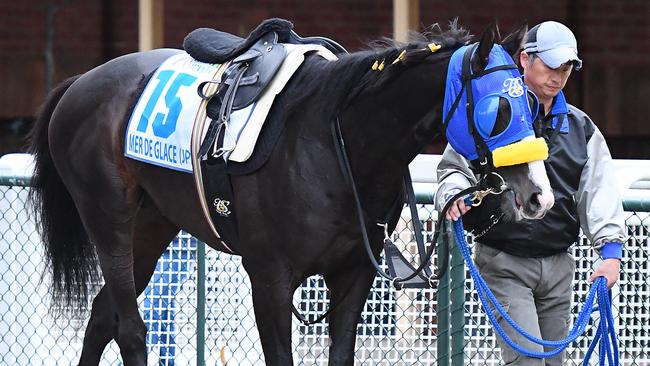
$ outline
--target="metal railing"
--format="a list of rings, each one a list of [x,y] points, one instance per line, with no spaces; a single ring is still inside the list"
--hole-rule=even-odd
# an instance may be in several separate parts
[[[221,365],[224,360],[231,365],[263,365],[263,356],[253,314],[250,284],[238,258],[207,249],[188,234],[180,233],[160,259],[154,277],[140,298],[140,309],[148,329],[149,365]],[[377,278],[370,294],[357,331],[356,364],[371,365],[496,365],[500,363],[499,351],[489,324],[478,303],[460,256],[453,249],[450,270],[437,290],[393,290],[385,280]],[[26,174],[3,174],[0,170],[0,365],[48,365],[73,364],[78,360],[86,319],[53,319],[48,313],[47,279],[39,281],[43,266],[40,239],[34,230],[32,217],[25,207],[30,177]],[[648,190],[627,193],[625,203],[629,239],[624,254],[622,276],[613,296],[623,365],[650,365],[650,354],[645,350],[650,340],[650,265],[648,261],[650,223]],[[292,337],[295,363],[303,365],[327,365],[327,323],[306,327],[294,319]],[[324,312],[328,305],[327,293],[321,276],[309,278],[294,295],[294,304],[311,316]],[[579,243],[573,247],[577,271],[574,280],[574,315],[588,289],[587,278],[594,265],[595,256],[582,235]],[[429,203],[434,183],[414,176],[420,183],[419,219],[423,221],[426,238],[431,238],[435,212]],[[404,210],[402,219],[392,238],[411,260],[416,261],[414,235],[408,210]],[[567,365],[578,365],[596,328],[589,326],[587,333],[568,350]],[[102,364],[120,365],[119,353],[113,341],[104,354]]]

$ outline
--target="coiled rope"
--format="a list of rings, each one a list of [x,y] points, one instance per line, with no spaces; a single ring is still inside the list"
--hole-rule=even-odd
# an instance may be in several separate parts
[[[588,365],[589,360],[597,345],[599,349],[600,365],[605,365],[605,357],[610,366],[619,366],[618,347],[611,306],[611,300],[606,278],[598,277],[594,282],[568,336],[564,339],[555,341],[549,341],[538,338],[530,334],[520,327],[506,312],[493,294],[473,263],[469,247],[466,241],[462,220],[458,219],[453,225],[456,242],[467,265],[484,310],[497,333],[515,351],[526,356],[536,358],[547,358],[558,354],[564,350],[583,333],[588,323],[592,312],[599,311],[600,315],[600,322],[594,338],[590,344],[583,363],[584,366]],[[539,345],[556,348],[546,352],[540,352],[529,350],[514,342],[505,332],[490,309],[492,303],[494,307],[508,324],[527,339]],[[593,305],[597,296],[598,306]]]

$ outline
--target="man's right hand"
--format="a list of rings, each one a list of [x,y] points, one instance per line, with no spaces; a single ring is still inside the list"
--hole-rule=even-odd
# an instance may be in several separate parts
[[[459,198],[451,205],[447,211],[446,215],[446,219],[456,221],[463,215],[470,210],[472,206],[466,205],[463,198]]]

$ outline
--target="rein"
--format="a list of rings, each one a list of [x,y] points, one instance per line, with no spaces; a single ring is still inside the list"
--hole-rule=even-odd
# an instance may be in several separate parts
[[[457,199],[469,195],[473,195],[472,205],[478,205],[487,194],[501,194],[507,187],[502,177],[495,173],[501,180],[501,184],[498,190],[487,186],[487,179],[481,180],[478,185],[467,188],[457,193],[448,201],[439,215],[433,237],[425,254],[424,252],[425,246],[421,234],[422,230],[415,210],[416,204],[410,177],[410,173],[406,172],[405,179],[407,200],[411,210],[416,231],[415,235],[421,264],[416,268],[411,267],[412,274],[401,278],[384,271],[376,259],[369,241],[364,216],[364,212],[360,200],[345,147],[345,142],[341,132],[339,117],[332,123],[332,131],[337,149],[337,154],[345,179],[349,184],[353,195],[358,222],[367,256],[380,276],[390,281],[397,290],[402,289],[405,282],[417,276],[421,273],[425,272],[427,282],[431,288],[435,287],[439,279],[443,277],[448,269],[449,249],[448,240],[442,240],[443,259],[435,274],[431,273],[429,267],[438,238],[445,221],[442,215]],[[330,306],[326,312],[311,320],[302,315],[292,303],[291,308],[293,314],[304,325],[312,325],[325,319],[342,301],[342,300]],[[376,224],[384,228],[384,245],[395,247],[388,234],[388,217]],[[350,286],[341,298],[343,300],[351,290]]]
[[[345,177],[349,184],[353,195],[357,217],[365,249],[369,259],[380,276],[390,281],[396,289],[401,289],[403,283],[415,277],[423,271],[427,274],[427,283],[433,288],[438,280],[446,273],[448,267],[449,249],[448,243],[444,240],[442,241],[444,258],[441,265],[435,274],[431,274],[428,268],[444,221],[442,216],[457,199],[473,193],[472,205],[478,205],[484,197],[490,194],[501,194],[508,188],[501,176],[494,172],[489,175],[499,177],[501,182],[498,189],[489,186],[487,176],[476,185],[462,190],[449,199],[439,214],[433,237],[426,253],[420,252],[420,264],[417,268],[413,269],[411,274],[402,278],[389,274],[382,269],[376,259],[369,241],[364,216],[364,212],[360,200],[345,147],[345,142],[341,132],[340,121],[337,117],[332,126],[332,131],[337,143],[339,162],[342,166]],[[412,187],[407,187],[407,200],[413,214],[415,205],[415,198]],[[389,237],[387,219],[382,222],[377,222],[378,225],[384,227],[384,242],[392,244]],[[418,242],[418,248],[425,249],[420,236],[421,231],[415,235]],[[407,172],[405,181],[410,184],[410,174]],[[417,218],[417,214],[411,219],[415,222]]]

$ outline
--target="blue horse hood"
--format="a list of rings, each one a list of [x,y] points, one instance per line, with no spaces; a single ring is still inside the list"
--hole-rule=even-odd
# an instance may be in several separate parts
[[[517,142],[528,136],[536,137],[532,128],[533,114],[527,98],[528,88],[524,85],[519,69],[514,68],[491,72],[471,80],[472,91],[474,98],[474,114],[472,123],[490,151]],[[468,128],[467,113],[464,107],[467,103],[467,93],[464,89],[458,107],[454,110],[446,129],[446,138],[455,150],[469,160],[474,160],[478,158],[474,140]],[[447,116],[463,86],[462,75],[463,55],[469,46],[462,47],[455,51],[450,60],[447,76],[443,114],[443,121]],[[496,120],[500,97],[509,100],[511,111],[511,118],[509,126],[501,133],[495,136],[490,136]],[[510,55],[499,45],[495,44],[490,53],[486,70],[497,66],[514,64]]]

